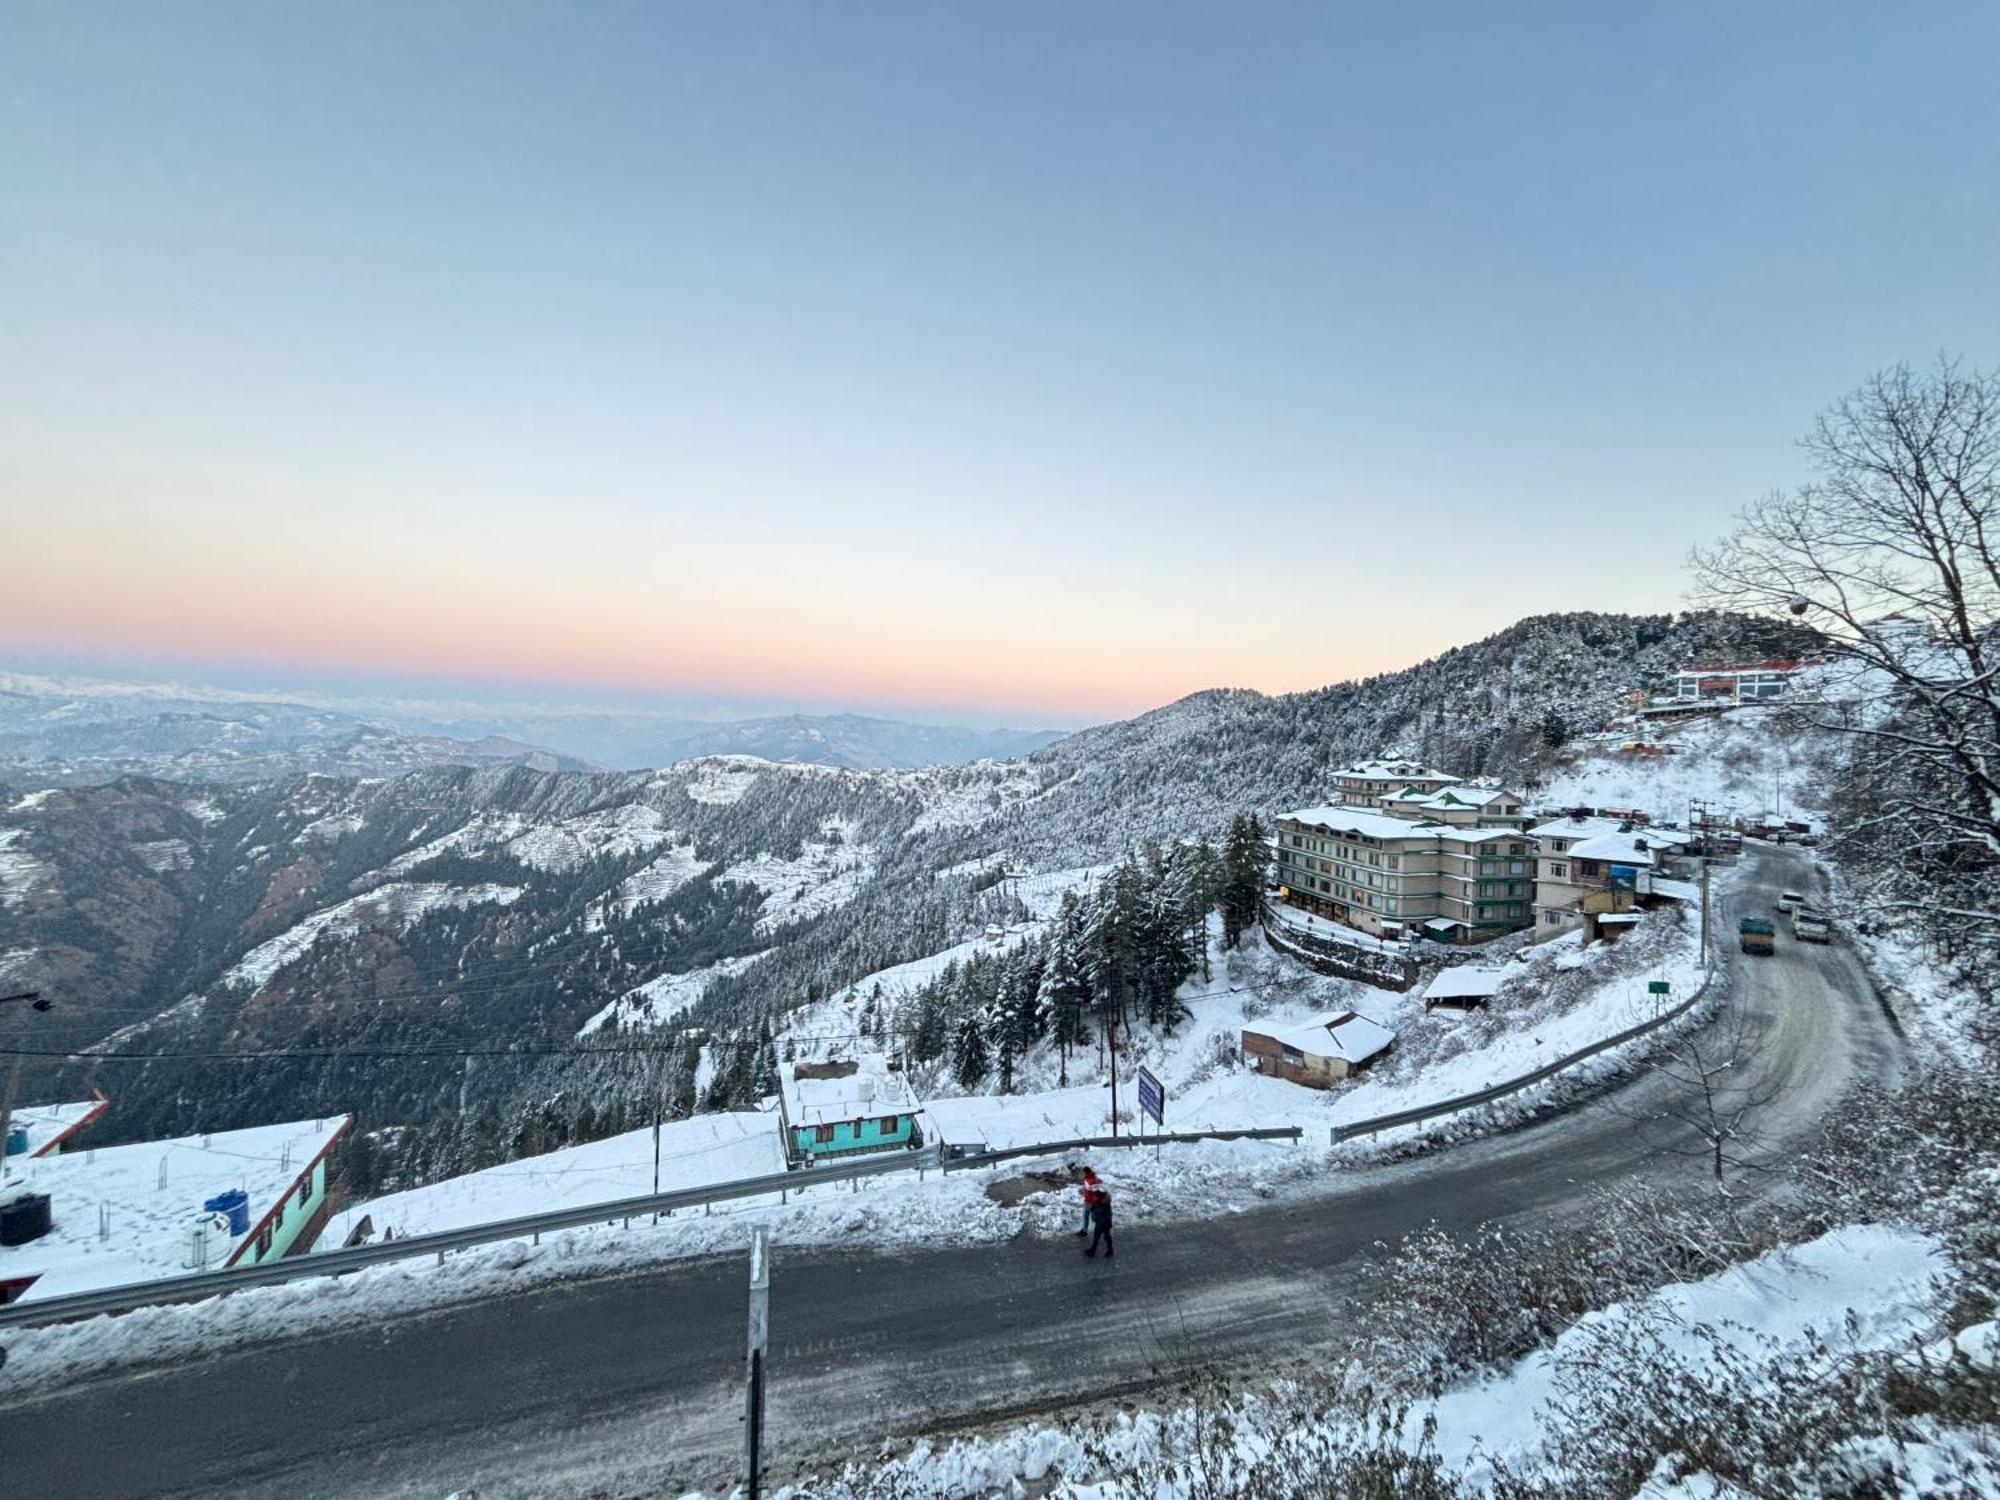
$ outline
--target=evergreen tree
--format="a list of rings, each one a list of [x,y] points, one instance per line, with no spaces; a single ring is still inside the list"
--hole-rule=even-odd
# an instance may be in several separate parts
[[[1253,814],[1241,813],[1232,818],[1224,850],[1220,901],[1225,946],[1236,948],[1242,933],[1254,926],[1258,919],[1263,893],[1268,852],[1264,843],[1262,830]]]
[[[960,1021],[953,1040],[951,1066],[953,1076],[961,1088],[969,1092],[976,1089],[988,1071],[988,1048],[977,1015],[968,1013]]]

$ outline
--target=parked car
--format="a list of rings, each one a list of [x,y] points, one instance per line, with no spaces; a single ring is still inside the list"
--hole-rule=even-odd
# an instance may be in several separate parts
[[[1772,956],[1775,951],[1775,929],[1771,920],[1762,918],[1743,918],[1739,924],[1739,939],[1742,953],[1760,956]]]
[[[1777,904],[1778,911],[1789,914],[1806,904],[1806,897],[1801,893],[1789,890],[1782,892]]]

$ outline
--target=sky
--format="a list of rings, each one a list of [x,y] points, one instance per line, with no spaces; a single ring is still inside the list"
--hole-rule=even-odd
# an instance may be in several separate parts
[[[242,680],[439,684],[512,696],[634,694],[887,711],[933,720],[1068,725],[1134,712],[1211,685],[1293,690],[1406,665],[1539,612],[1681,608],[1688,547],[1719,535],[1742,502],[1805,477],[1795,440],[1820,408],[1895,360],[2000,359],[2000,131],[1990,111],[2000,6],[1958,5],[931,4],[387,3],[331,7],[12,0],[0,15],[0,659],[130,664]]]

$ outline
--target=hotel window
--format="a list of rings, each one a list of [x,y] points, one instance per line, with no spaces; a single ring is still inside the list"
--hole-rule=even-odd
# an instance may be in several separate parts
[[[1551,879],[1566,879],[1568,875],[1568,862],[1556,861],[1549,865]]]

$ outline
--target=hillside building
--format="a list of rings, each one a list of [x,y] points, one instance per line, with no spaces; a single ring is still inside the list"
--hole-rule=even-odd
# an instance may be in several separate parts
[[[1724,707],[1778,701],[1786,695],[1804,662],[1794,659],[1774,659],[1750,664],[1696,665],[1685,668],[1676,674],[1674,696],[1676,703]]]
[[[857,1060],[784,1063],[780,1069],[779,1111],[787,1159],[794,1165],[811,1165],[831,1159],[878,1151],[917,1148],[924,1140],[917,1119],[918,1104],[903,1073],[890,1069],[880,1054],[868,1054]]]
[[[1333,773],[1333,781],[1339,804],[1347,807],[1380,808],[1387,797],[1414,789],[1427,796],[1460,782],[1460,778],[1399,757],[1387,756],[1350,765]]]
[[[1625,819],[1594,815],[1573,815],[1538,825],[1529,831],[1535,849],[1535,941],[1540,941],[1592,925],[1595,919],[1631,912],[1643,896],[1656,895],[1680,899],[1693,893],[1688,883],[1692,861],[1687,849],[1695,841],[1692,833],[1650,827]]]
[[[1278,847],[1275,871],[1279,898],[1311,913],[1379,937],[1419,932],[1439,942],[1479,942],[1531,925],[1534,873],[1530,840],[1519,826],[1459,826],[1413,816],[1343,805],[1286,812],[1276,819]]]
[[[1388,1027],[1351,1011],[1330,1014],[1308,1023],[1263,1027],[1245,1027],[1241,1035],[1243,1052],[1260,1073],[1312,1087],[1328,1088],[1348,1077],[1391,1046],[1395,1035]]]
[[[327,1217],[330,1157],[352,1120],[343,1116],[12,1160],[0,1191],[0,1303],[58,1296],[259,1262],[309,1250]]]

